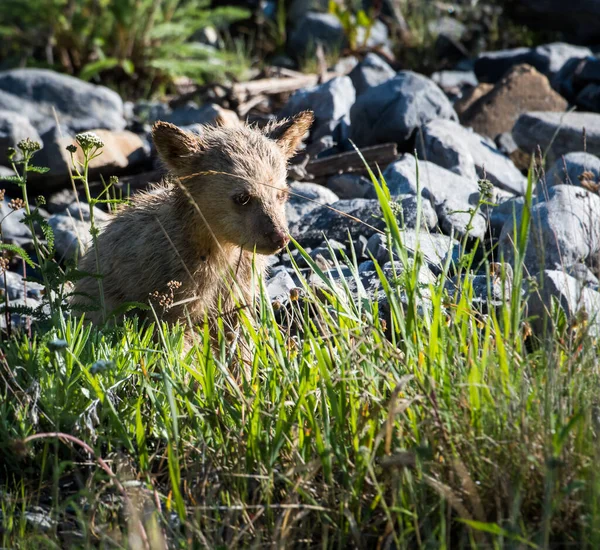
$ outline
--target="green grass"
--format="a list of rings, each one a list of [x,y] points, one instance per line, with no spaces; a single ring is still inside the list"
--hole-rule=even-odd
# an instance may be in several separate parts
[[[598,473],[598,347],[584,326],[573,327],[555,310],[548,322],[548,334],[529,335],[524,296],[482,315],[477,309],[468,277],[451,299],[444,285],[453,269],[473,265],[474,255],[463,256],[457,266],[447,265],[435,284],[423,287],[416,278],[423,260],[406,249],[384,182],[373,178],[388,227],[387,236],[403,267],[387,279],[379,270],[387,306],[362,294],[355,258],[345,259],[359,291],[321,271],[302,250],[320,287],[305,283],[302,294],[287,307],[275,309],[262,291],[255,323],[243,311],[241,332],[233,343],[222,336],[213,350],[207,330],[199,327],[195,344],[186,354],[182,330],[161,325],[140,326],[135,318],[113,328],[90,327],[68,316],[32,336],[16,335],[2,343],[0,374],[0,546],[9,548],[106,547],[150,548],[260,548],[549,548],[570,544],[578,548],[597,548],[600,541],[600,481]],[[50,510],[54,522],[43,530],[25,518],[36,505]],[[518,233],[515,285],[519,285],[528,227]],[[242,370],[236,358],[241,341],[253,347],[253,365]]]

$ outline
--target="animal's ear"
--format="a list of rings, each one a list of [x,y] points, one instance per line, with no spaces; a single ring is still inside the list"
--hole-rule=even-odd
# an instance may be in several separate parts
[[[200,139],[182,130],[176,126],[170,123],[160,121],[155,123],[152,129],[152,138],[159,155],[168,168],[177,173],[183,171],[191,165],[191,158],[193,154],[201,151],[201,144]]]
[[[266,136],[276,141],[287,157],[291,157],[299,146],[304,136],[314,121],[314,115],[312,111],[304,111],[294,116],[275,123],[265,129]]]

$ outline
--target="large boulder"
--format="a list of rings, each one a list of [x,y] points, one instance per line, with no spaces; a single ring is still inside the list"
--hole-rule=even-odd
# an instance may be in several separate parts
[[[282,117],[292,116],[302,111],[309,110],[314,111],[315,121],[311,130],[312,137],[325,135],[340,121],[348,116],[355,99],[355,91],[351,79],[347,76],[334,78],[320,85],[295,92],[290,98],[280,114]]]
[[[20,141],[27,138],[42,144],[41,138],[35,128],[31,125],[26,117],[16,112],[0,110],[0,163],[8,162],[7,160],[8,148],[15,148]]]
[[[457,120],[457,116],[450,102],[439,87],[428,78],[411,71],[401,71],[393,78],[364,92],[356,101],[350,112],[351,123],[350,136],[357,146],[366,146],[381,143],[396,142],[408,148],[417,129],[431,120],[439,118]]]
[[[587,48],[558,42],[544,45],[533,48],[526,48],[522,47],[513,49],[481,53],[476,60],[474,69],[478,79],[483,82],[496,82],[501,79],[506,72],[516,65],[525,63],[534,67],[540,72],[550,78],[557,74],[567,62],[574,58],[582,59],[593,53]]]
[[[385,224],[379,201],[375,199],[354,199],[352,200],[341,200],[331,205],[332,208],[321,206],[313,210],[294,223],[290,225],[290,232],[302,245],[311,247],[319,245],[324,238],[336,240],[343,243],[347,241],[349,233],[353,241],[362,236],[369,237],[376,232],[385,230]],[[397,218],[404,227],[415,227],[417,219],[417,202],[415,196],[396,197],[397,208]],[[421,225],[427,229],[434,229],[437,219],[430,205],[425,199],[421,219]]]
[[[580,112],[569,112],[565,113],[551,112],[528,112],[519,117],[512,131],[513,136],[520,149],[530,154],[536,152],[539,145],[544,153],[548,149],[548,158],[552,161],[562,155],[585,148],[590,153],[600,156],[600,114]]]
[[[600,248],[600,197],[596,194],[574,186],[566,185],[558,185],[548,190],[548,200],[538,200],[532,207],[530,232],[525,257],[525,264],[529,273],[535,273],[545,269],[563,269],[582,263],[594,268],[598,264]],[[508,219],[503,227],[499,241],[499,251],[503,256],[505,261],[514,262],[516,246],[519,237],[514,234],[514,219]],[[519,232],[524,209],[516,213],[516,227]]]
[[[464,128],[459,124],[452,121],[439,119],[430,122],[423,127],[422,134],[416,141],[419,158],[432,162],[449,170],[472,180],[485,177],[491,181],[494,185],[515,194],[523,194],[526,187],[526,179],[514,165],[510,159],[499,152],[492,141]]]
[[[486,94],[473,103],[460,117],[462,123],[472,128],[477,132],[493,139],[500,134],[511,130],[520,115],[529,111],[551,111],[564,112],[567,107],[567,101],[552,89],[548,78],[529,65],[519,65],[514,67]]]
[[[40,135],[46,132],[56,124],[54,112],[60,124],[74,133],[86,131],[92,128],[100,128],[112,130],[123,130],[126,125],[122,100],[117,93],[103,86],[97,86],[72,77],[44,69],[14,69],[0,72],[0,109],[17,112],[28,118]]]
[[[346,36],[342,24],[335,15],[322,13],[308,12],[298,23],[288,39],[288,49],[290,54],[299,59],[305,59],[314,54],[318,45],[322,46],[325,52],[333,54],[338,53],[347,43]]]
[[[442,229],[446,234],[462,237],[466,234],[474,238],[484,238],[487,225],[485,216],[480,209],[473,217],[469,211],[475,208],[479,200],[480,195],[477,181],[466,178],[430,162],[424,161],[419,161],[417,179],[417,162],[413,155],[406,155],[386,168],[383,175],[392,196],[409,194],[416,196],[419,190],[426,203],[431,202],[435,209]]]

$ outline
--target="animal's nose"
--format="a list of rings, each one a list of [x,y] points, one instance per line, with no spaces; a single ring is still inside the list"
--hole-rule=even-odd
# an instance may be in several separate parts
[[[288,234],[278,230],[276,230],[269,234],[270,239],[277,248],[282,248],[286,246],[290,240]]]

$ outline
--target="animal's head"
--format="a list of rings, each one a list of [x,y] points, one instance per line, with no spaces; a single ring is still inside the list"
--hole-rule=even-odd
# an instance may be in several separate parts
[[[313,112],[306,111],[292,118],[279,121],[261,130],[244,125],[205,127],[200,135],[190,134],[169,123],[157,122],[152,129],[153,139],[158,153],[169,169],[187,189],[218,240],[240,246],[247,250],[255,250],[261,254],[272,254],[284,247],[289,241],[285,207],[288,194],[287,177],[287,161],[295,152],[313,121]]]

